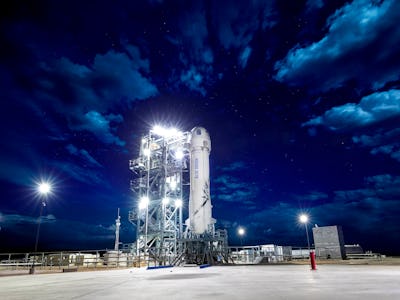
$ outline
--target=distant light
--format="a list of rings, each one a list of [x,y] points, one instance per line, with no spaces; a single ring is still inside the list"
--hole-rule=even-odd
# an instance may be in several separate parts
[[[178,207],[176,208],[182,207],[182,203],[183,204],[181,199],[177,199],[176,201],[175,199],[175,207]]]
[[[180,149],[175,152],[175,157],[176,159],[181,160],[184,156],[184,154],[182,150]]]
[[[242,236],[245,234],[245,229],[241,227],[239,227],[237,232],[238,232],[239,235]]]
[[[302,223],[307,223],[309,218],[308,217],[306,214],[301,214],[299,217],[299,221]]]
[[[169,198],[165,197],[164,199],[163,197],[162,203],[163,205],[167,205],[169,202]]]
[[[151,153],[150,149],[149,148],[145,148],[143,151],[143,154],[148,157],[150,157]]]
[[[51,185],[49,183],[45,182],[41,182],[38,186],[38,192],[43,195],[46,195],[51,192]]]
[[[146,196],[144,196],[140,198],[139,207],[139,209],[143,209],[147,208],[147,207],[149,203],[149,198]]]

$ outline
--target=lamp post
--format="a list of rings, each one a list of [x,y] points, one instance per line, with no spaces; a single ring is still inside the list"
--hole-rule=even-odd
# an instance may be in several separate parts
[[[308,221],[309,219],[308,215],[305,214],[301,214],[299,217],[299,221],[305,225],[306,234],[307,238],[308,251],[310,252],[310,244],[308,230]]]
[[[308,249],[310,261],[311,266],[311,270],[316,270],[316,259],[315,252],[310,250],[310,244],[308,230],[308,223],[309,219],[308,215],[304,214],[303,214],[299,216],[299,220],[300,222],[305,224],[305,226],[307,238]]]
[[[243,227],[239,227],[237,231],[238,234],[240,238],[241,244],[242,247],[243,245],[243,238],[245,234],[245,229]]]
[[[43,209],[46,205],[46,201],[45,201],[47,196],[51,191],[51,185],[47,182],[42,182],[38,184],[37,189],[38,193],[41,198],[41,205],[36,234],[35,245],[34,251],[36,256],[36,254],[38,246],[40,232],[41,220],[43,212]],[[30,274],[34,274],[35,272],[35,260],[30,270]]]

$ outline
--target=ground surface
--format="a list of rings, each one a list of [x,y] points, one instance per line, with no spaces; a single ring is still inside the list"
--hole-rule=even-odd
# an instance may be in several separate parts
[[[366,265],[319,265],[317,271],[311,271],[307,265],[272,265],[258,266],[234,266],[212,267],[202,269],[194,267],[179,267],[153,270],[139,269],[131,269],[88,272],[60,273],[11,276],[0,277],[0,299],[132,299],[292,299],[400,299],[400,266]]]

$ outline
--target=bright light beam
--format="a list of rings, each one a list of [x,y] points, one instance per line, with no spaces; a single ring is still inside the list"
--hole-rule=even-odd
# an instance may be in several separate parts
[[[140,198],[139,207],[139,209],[144,209],[148,206],[149,202],[149,198],[146,196],[144,196]]]
[[[51,192],[51,185],[47,182],[41,182],[38,186],[38,191],[40,194],[45,196]]]
[[[308,221],[309,217],[305,214],[301,214],[299,217],[299,221],[304,224],[307,223],[308,223]]]
[[[241,227],[239,227],[238,229],[238,233],[241,237],[242,236],[245,234],[245,229]]]

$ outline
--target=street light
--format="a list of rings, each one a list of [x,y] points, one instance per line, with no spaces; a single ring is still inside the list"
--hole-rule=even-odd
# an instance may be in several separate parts
[[[299,221],[305,225],[307,240],[308,250],[310,253],[310,244],[308,230],[308,225],[307,227],[309,219],[308,215],[304,214],[301,214],[299,217]]]
[[[36,254],[38,246],[40,232],[41,220],[43,212],[43,209],[46,205],[46,199],[47,195],[51,193],[52,188],[50,183],[46,182],[42,182],[38,184],[37,188],[38,194],[41,198],[41,202],[40,215],[39,215],[37,228],[36,235],[35,246],[34,250],[35,254]],[[29,273],[34,274],[35,270],[35,262],[34,262]]]
[[[243,245],[243,237],[245,234],[245,229],[243,227],[239,227],[237,231],[238,234],[240,238],[241,244],[242,247]]]

